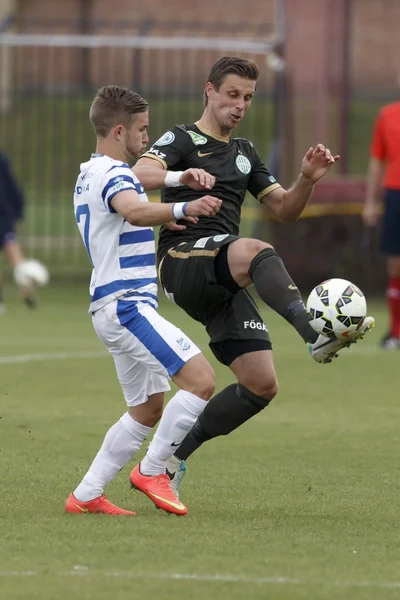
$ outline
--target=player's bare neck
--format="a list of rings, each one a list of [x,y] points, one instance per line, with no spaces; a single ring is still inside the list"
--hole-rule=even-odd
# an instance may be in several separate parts
[[[116,147],[102,140],[98,140],[96,147],[96,153],[99,154],[105,155],[113,159],[118,161],[127,162],[127,157],[119,147]]]
[[[218,140],[222,141],[229,142],[231,131],[221,127],[213,117],[206,112],[204,112],[200,120],[195,123],[198,128],[204,133]]]

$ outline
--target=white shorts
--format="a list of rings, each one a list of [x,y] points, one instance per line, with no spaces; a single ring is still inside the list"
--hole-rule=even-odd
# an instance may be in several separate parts
[[[189,359],[200,353],[199,348],[178,328],[166,320],[150,305],[145,303],[122,300],[114,300],[94,313],[92,317],[94,328],[99,338],[109,350],[113,356],[118,377],[128,407],[136,406],[146,402],[150,395],[171,390],[167,380],[180,370]]]

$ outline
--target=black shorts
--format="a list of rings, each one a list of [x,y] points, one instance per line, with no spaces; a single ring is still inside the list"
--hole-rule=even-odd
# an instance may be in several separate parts
[[[160,263],[160,278],[165,294],[194,319],[200,322],[205,326],[210,338],[210,347],[217,359],[224,364],[230,364],[231,360],[225,357],[227,353],[223,343],[229,341],[235,346],[233,358],[249,351],[271,349],[271,344],[268,332],[255,302],[247,290],[241,289],[237,293],[233,293],[218,283],[214,267],[214,261],[222,247],[239,238],[232,235],[218,235],[193,241],[184,242],[169,250]],[[236,349],[241,346],[243,350]]]
[[[400,190],[387,189],[384,198],[384,211],[381,236],[381,250],[385,255],[400,256]]]

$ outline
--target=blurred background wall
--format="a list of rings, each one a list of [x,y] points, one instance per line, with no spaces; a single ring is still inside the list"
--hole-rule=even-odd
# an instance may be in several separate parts
[[[398,97],[397,81],[400,70],[400,2],[396,0],[230,0],[228,9],[226,2],[205,0],[201,4],[180,0],[143,2],[122,0],[113,6],[109,0],[0,0],[0,145],[10,157],[27,195],[28,211],[22,234],[27,251],[43,257],[59,274],[87,272],[89,267],[83,255],[72,213],[72,194],[79,163],[86,159],[95,145],[87,114],[91,99],[98,86],[115,82],[136,89],[149,100],[151,108],[150,139],[154,139],[177,122],[193,122],[201,113],[203,87],[212,63],[222,55],[237,54],[255,59],[262,73],[256,99],[237,134],[249,137],[283,185],[289,185],[299,171],[301,158],[310,145],[322,142],[341,155],[342,161],[317,188],[312,202],[296,225],[280,225],[268,219],[251,197],[245,202],[242,232],[273,241],[300,285],[312,286],[320,279],[335,275],[354,279],[367,290],[381,290],[386,276],[376,246],[377,232],[364,232],[360,216],[364,193],[369,144],[374,120],[381,105]]]

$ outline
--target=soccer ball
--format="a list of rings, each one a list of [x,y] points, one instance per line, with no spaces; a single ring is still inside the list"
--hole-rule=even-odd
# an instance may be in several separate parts
[[[19,264],[14,270],[14,279],[17,285],[21,287],[30,287],[33,285],[42,287],[48,284],[49,280],[49,273],[47,267],[41,262],[35,259],[27,259]]]
[[[349,281],[337,278],[333,278],[323,282],[314,288],[310,294],[307,301],[307,310],[310,316],[310,324],[317,332],[331,338],[340,338],[355,332],[361,326],[366,315],[367,306],[365,296],[358,287]]]

